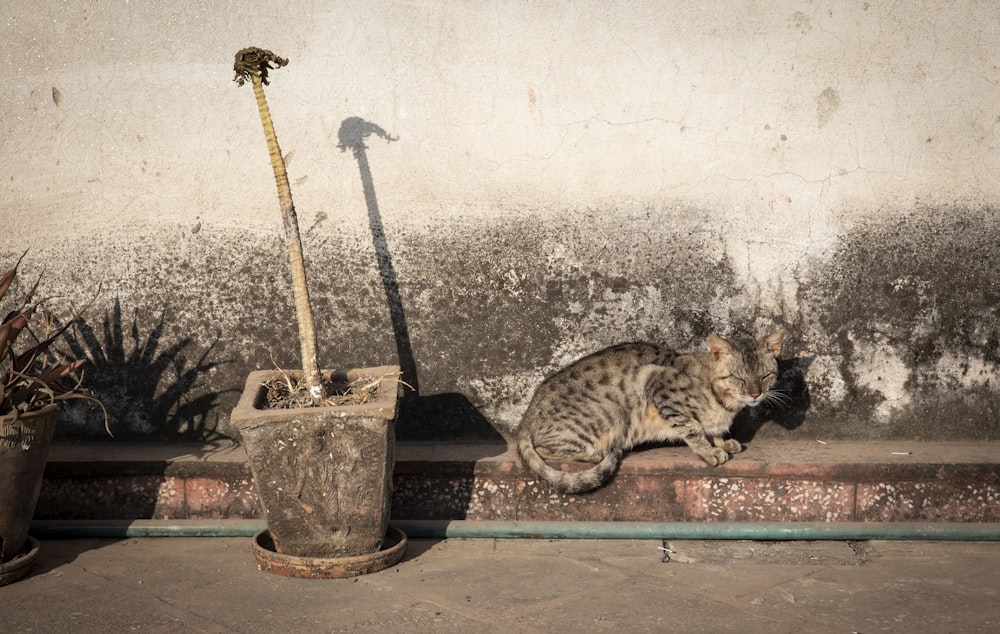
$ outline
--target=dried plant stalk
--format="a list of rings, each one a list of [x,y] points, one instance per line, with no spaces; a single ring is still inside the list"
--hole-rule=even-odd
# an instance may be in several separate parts
[[[236,84],[243,85],[248,78],[252,83],[268,149],[278,193],[280,209],[284,226],[292,278],[295,309],[297,318],[304,380],[313,405],[320,405],[325,399],[325,393],[321,378],[317,356],[317,342],[307,284],[299,230],[284,160],[281,153],[263,88],[268,83],[268,70],[288,64],[288,60],[277,56],[270,51],[252,47],[243,49],[236,54],[234,67]]]

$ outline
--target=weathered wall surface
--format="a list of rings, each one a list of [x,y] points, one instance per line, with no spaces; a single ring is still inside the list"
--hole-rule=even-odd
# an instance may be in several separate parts
[[[42,2],[0,9],[0,115],[6,134],[0,154],[0,258],[11,263],[26,247],[24,274],[44,273],[42,291],[56,310],[99,297],[67,346],[91,360],[88,381],[109,407],[118,437],[179,438],[228,433],[227,414],[249,369],[297,363],[294,320],[274,185],[251,91],[232,84],[232,56],[245,45],[263,46],[292,60],[274,74],[268,95],[296,197],[320,334],[322,363],[331,367],[401,361],[415,387],[399,427],[400,437],[422,439],[492,437],[515,424],[533,387],[544,375],[581,354],[616,341],[649,337],[693,349],[711,332],[761,334],[780,324],[789,329],[784,367],[790,407],[744,417],[741,435],[816,438],[999,438],[1000,288],[993,263],[999,258],[1000,56],[995,43],[1000,10],[991,3],[793,2],[738,6],[727,3],[637,1],[583,11],[574,3],[229,3],[223,11],[204,4]],[[74,407],[62,429],[68,437],[100,435],[96,413]]]

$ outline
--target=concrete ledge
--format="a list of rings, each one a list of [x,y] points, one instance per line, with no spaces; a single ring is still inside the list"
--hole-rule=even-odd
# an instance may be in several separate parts
[[[629,521],[878,522],[904,521],[939,522],[1000,522],[1000,443],[857,442],[759,441],[720,468],[709,468],[684,447],[662,447],[629,454],[611,485],[586,495],[563,495],[541,484],[521,469],[514,453],[502,445],[398,444],[393,518],[411,520]],[[103,444],[53,446],[35,518],[46,520],[73,519],[254,519],[261,515],[244,452],[238,444],[212,445]]]

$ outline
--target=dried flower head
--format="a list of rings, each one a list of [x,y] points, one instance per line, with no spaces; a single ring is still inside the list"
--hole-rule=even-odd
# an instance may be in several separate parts
[[[288,59],[282,58],[269,51],[255,47],[248,47],[237,52],[235,56],[234,70],[235,74],[234,80],[240,87],[255,74],[259,75],[262,83],[268,86],[268,71],[288,64]]]

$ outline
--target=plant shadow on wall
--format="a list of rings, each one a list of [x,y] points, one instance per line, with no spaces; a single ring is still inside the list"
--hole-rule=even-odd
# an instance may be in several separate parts
[[[377,125],[358,117],[350,117],[343,120],[338,132],[338,148],[342,151],[350,150],[358,164],[373,244],[375,250],[381,283],[388,306],[402,378],[408,386],[400,400],[397,432],[399,439],[424,441],[441,439],[442,429],[451,441],[464,438],[491,439],[501,444],[503,439],[464,394],[457,393],[422,394],[418,366],[414,353],[396,271],[383,225],[367,151],[366,139],[373,136],[390,143],[398,139]],[[406,473],[396,473],[392,515],[416,519],[447,517],[451,519],[464,519],[473,494],[475,461],[484,455],[473,457],[459,467],[449,470],[450,489],[456,494],[445,501],[446,496],[427,495],[419,488],[425,477],[409,479]],[[500,444],[492,454],[502,453],[507,447]]]
[[[414,354],[397,275],[382,220],[367,152],[366,139],[373,136],[389,143],[398,140],[378,125],[357,117],[350,117],[343,120],[338,132],[338,148],[342,151],[350,150],[358,163],[373,244],[375,250],[380,278],[389,309],[394,338],[403,380],[413,389],[404,391],[400,404],[400,424],[398,431],[401,438],[407,440],[429,440],[426,431],[432,427],[425,422],[433,419],[436,436],[441,434],[441,429],[445,429],[448,438],[474,437],[478,439],[489,438],[501,442],[502,438],[479,411],[471,403],[466,396],[456,393],[426,395],[421,392],[417,364]]]
[[[110,314],[106,313],[99,333],[91,323],[82,317],[65,339],[74,356],[89,361],[85,367],[87,383],[94,395],[104,403],[112,420],[111,429],[117,438],[201,442],[214,442],[227,438],[215,430],[217,422],[215,411],[221,393],[205,390],[203,376],[226,362],[211,359],[219,337],[200,353],[192,352],[193,337],[185,337],[164,346],[164,332],[167,326],[165,309],[144,337],[140,330],[140,320],[137,313],[126,331],[120,300],[116,298]],[[90,415],[84,408],[68,408],[66,415],[74,439],[96,437]]]

